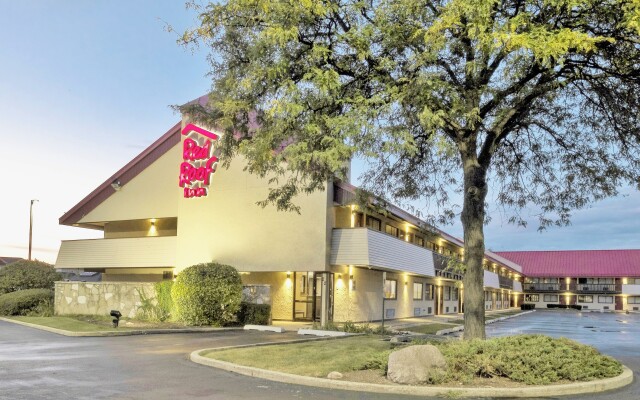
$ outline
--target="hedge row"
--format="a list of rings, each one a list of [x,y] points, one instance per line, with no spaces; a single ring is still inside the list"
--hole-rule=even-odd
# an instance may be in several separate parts
[[[27,289],[0,295],[0,315],[31,315],[35,314],[41,316],[50,316],[53,312],[53,304],[54,292],[50,289]]]

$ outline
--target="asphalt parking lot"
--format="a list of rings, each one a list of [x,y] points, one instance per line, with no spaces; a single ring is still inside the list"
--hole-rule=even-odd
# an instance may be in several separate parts
[[[294,333],[281,334],[237,331],[227,332],[91,338],[75,338],[62,336],[0,321],[0,399],[263,399],[267,400],[298,399],[312,400],[329,399],[361,399],[386,400],[415,397],[406,397],[360,393],[283,384],[243,376],[195,364],[188,360],[188,354],[196,349],[253,343],[281,341],[299,337]],[[488,326],[487,333],[492,336],[520,333],[544,333],[554,336],[566,336],[594,346],[619,359],[636,373],[640,373],[640,315],[581,313],[564,311],[541,311]],[[574,399],[640,399],[640,385],[637,380],[631,385],[622,389],[596,395],[582,395]],[[313,355],[309,354],[309,362],[313,362]]]

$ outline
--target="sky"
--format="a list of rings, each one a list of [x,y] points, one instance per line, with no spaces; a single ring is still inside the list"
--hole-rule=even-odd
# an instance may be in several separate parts
[[[210,87],[205,49],[189,50],[176,45],[176,33],[167,32],[166,24],[170,24],[179,32],[195,23],[197,15],[178,0],[0,0],[0,174],[0,256],[27,257],[30,199],[38,199],[33,208],[33,258],[54,263],[61,240],[100,238],[100,232],[78,228],[60,226],[57,219],[181,119],[169,106],[187,102],[204,94]],[[640,248],[639,237],[640,195],[636,191],[624,190],[625,195],[594,204],[591,208],[575,212],[571,227],[549,229],[540,234],[534,221],[525,229],[507,224],[508,216],[499,214],[492,206],[492,222],[485,228],[487,248],[495,251],[506,250]],[[460,222],[442,228],[450,233],[462,237]]]

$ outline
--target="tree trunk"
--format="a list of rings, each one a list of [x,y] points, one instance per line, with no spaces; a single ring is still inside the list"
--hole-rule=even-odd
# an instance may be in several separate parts
[[[483,263],[485,247],[484,240],[485,199],[487,194],[486,171],[478,162],[473,151],[470,156],[463,153],[462,157],[464,169],[464,201],[461,217],[464,233],[464,240],[465,272],[463,281],[464,287],[464,340],[477,339],[485,339],[484,274]]]

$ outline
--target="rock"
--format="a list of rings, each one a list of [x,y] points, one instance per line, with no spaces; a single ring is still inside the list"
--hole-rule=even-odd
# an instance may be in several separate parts
[[[411,342],[412,338],[411,337],[407,335],[402,335],[404,336],[395,336],[390,339],[390,342],[393,343],[404,343]]]
[[[435,372],[446,368],[446,361],[438,348],[432,345],[416,345],[401,349],[390,354],[388,362],[388,367],[387,378],[396,383],[412,385],[426,383]]]
[[[340,374],[342,373],[335,371],[331,371],[327,376],[328,379],[335,379],[333,380],[341,379],[343,378],[343,374]]]

